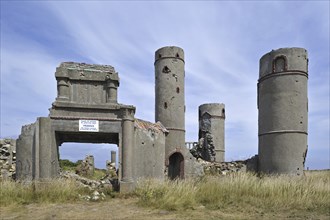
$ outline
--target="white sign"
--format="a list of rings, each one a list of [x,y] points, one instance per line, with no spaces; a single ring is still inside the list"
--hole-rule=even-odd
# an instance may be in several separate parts
[[[99,121],[97,120],[79,120],[79,131],[94,132],[99,132]]]

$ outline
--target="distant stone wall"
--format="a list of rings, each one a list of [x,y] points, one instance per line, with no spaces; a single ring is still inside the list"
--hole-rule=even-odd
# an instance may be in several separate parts
[[[16,140],[12,139],[0,139],[0,180],[2,180],[15,179],[16,171]]]

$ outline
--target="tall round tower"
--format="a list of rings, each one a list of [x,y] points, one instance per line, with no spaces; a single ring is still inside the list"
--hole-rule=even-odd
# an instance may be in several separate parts
[[[307,146],[308,106],[307,91],[308,69],[308,64],[307,51],[302,48],[282,48],[270,52],[264,55],[260,60],[260,67],[258,85],[258,108],[259,114],[258,123],[259,147],[258,145],[259,157],[259,171],[263,173],[282,173],[299,175],[303,174],[304,165],[307,152]]]
[[[184,84],[185,71],[184,70],[184,50],[178,47],[171,46],[169,47],[165,47],[158,49],[155,53],[155,95],[156,99],[155,104],[155,118],[156,122],[159,121],[170,131],[166,138],[165,152],[167,156],[174,149],[186,146],[185,145],[185,107]]]
[[[225,120],[225,105],[221,103],[210,103],[204,104],[199,106],[199,139],[203,147],[203,159],[209,161],[224,162],[225,158],[224,122]]]

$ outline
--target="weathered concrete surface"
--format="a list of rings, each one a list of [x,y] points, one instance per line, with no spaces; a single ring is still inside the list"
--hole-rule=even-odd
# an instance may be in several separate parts
[[[112,102],[117,103],[117,89],[119,86],[119,79],[118,74],[112,66],[108,65],[100,65],[80,63],[68,62],[63,62],[56,70],[55,76],[57,80],[57,86],[58,92],[57,101],[70,101],[76,103],[87,103],[94,104],[107,103]],[[87,84],[82,82],[86,81],[91,82]]]
[[[224,123],[225,119],[225,105],[221,103],[208,103],[199,106],[199,141],[200,149],[202,150],[201,154],[201,158],[208,161],[224,162],[225,158],[225,127]]]
[[[51,125],[51,119],[44,117],[39,117],[34,124],[27,125],[22,127],[22,132],[17,141],[17,150],[16,173],[17,179],[22,180],[42,179],[46,179],[51,178],[57,176],[59,169],[58,154],[55,143],[55,133]]]
[[[196,161],[196,160],[185,146],[185,104],[184,85],[185,81],[184,58],[184,52],[181,48],[173,46],[159,48],[155,53],[155,104],[155,115],[156,121],[160,121],[166,128],[169,132],[166,137],[165,150],[165,162],[167,173],[170,179],[179,178],[184,178],[199,175],[203,172],[202,167]]]
[[[119,86],[119,78],[118,74],[112,66],[108,65],[100,65],[69,62],[64,62],[57,67],[55,75],[57,82],[58,91],[56,101],[52,104],[52,108],[50,110],[50,117],[54,119],[59,118],[74,119],[95,118],[93,119],[105,120],[122,118],[124,113],[125,109],[135,110],[135,107],[130,105],[122,105],[117,102],[117,90]]]
[[[133,174],[132,164],[134,163],[133,150],[134,152],[134,122],[135,106],[118,104],[117,99],[117,89],[119,85],[119,78],[113,67],[105,65],[92,65],[88,64],[67,62],[60,65],[57,69],[55,75],[57,81],[58,91],[57,97],[50,110],[49,117],[44,117],[38,118],[36,122],[30,125],[23,126],[22,133],[17,141],[17,177],[21,180],[33,180],[53,178],[59,175],[58,148],[65,142],[98,143],[106,143],[117,144],[119,147],[119,180],[124,181],[128,189],[132,188]],[[80,120],[88,120],[99,124],[94,131],[80,129]]]
[[[185,113],[184,80],[185,76],[184,67],[184,53],[181,48],[172,46],[173,47],[165,47],[158,49],[155,53],[155,116],[156,122],[159,121],[164,125],[169,132],[168,136],[166,138],[166,143],[165,154],[168,155],[174,148],[185,146]]]
[[[122,152],[122,171],[120,181],[120,191],[123,192],[130,192],[133,188],[134,190],[134,181],[133,166],[135,157],[134,156],[134,112],[129,110],[126,110],[122,120],[122,130],[124,135],[125,133],[125,136],[123,136],[121,152]]]
[[[295,174],[299,175],[303,174],[305,160],[307,152],[308,101],[307,96],[308,62],[307,51],[302,48],[282,48],[270,52],[264,55],[260,60],[260,76],[258,84],[259,136],[259,171],[265,173],[280,173]]]
[[[137,159],[135,160],[134,169],[134,175],[135,179],[146,177],[164,179],[165,163],[164,164],[165,152],[165,137],[168,132],[164,126],[159,122],[153,123],[138,119],[135,119],[135,147],[134,154]]]

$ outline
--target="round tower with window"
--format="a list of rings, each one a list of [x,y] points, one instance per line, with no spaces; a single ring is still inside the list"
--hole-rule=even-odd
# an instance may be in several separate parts
[[[258,128],[259,144],[258,149],[259,153],[259,171],[263,173],[277,173],[294,174],[299,175],[303,174],[304,165],[307,152],[307,146],[308,106],[307,91],[308,69],[308,62],[307,51],[302,48],[283,48],[269,52],[260,59],[260,67],[258,85]]]
[[[184,63],[184,52],[181,48],[173,46],[169,46],[158,49],[155,53],[155,99],[155,118],[156,122],[159,121],[164,125],[169,132],[166,138],[165,151],[165,155],[167,155],[174,150],[185,146],[185,109],[184,82],[185,78]]]

